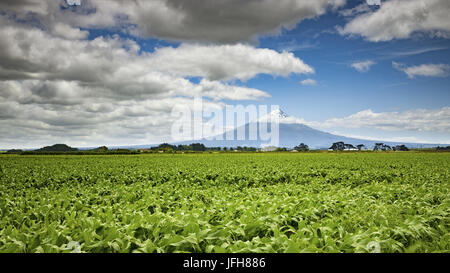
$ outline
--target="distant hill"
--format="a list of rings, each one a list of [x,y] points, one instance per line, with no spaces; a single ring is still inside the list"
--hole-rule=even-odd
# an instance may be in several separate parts
[[[73,148],[65,144],[54,144],[56,145],[48,146],[35,150],[37,152],[65,152],[78,151],[78,149],[77,148]]]
[[[19,149],[9,149],[11,150],[7,150],[6,153],[11,154],[18,154],[23,152],[23,150]]]
[[[97,148],[89,150],[87,151],[96,152],[107,152],[109,151],[107,147],[106,146],[102,146]]]

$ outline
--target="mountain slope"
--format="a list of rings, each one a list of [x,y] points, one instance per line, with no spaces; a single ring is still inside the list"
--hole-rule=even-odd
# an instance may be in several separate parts
[[[341,141],[355,146],[359,144],[363,144],[368,148],[372,148],[377,143],[384,143],[388,145],[393,146],[404,144],[410,148],[428,148],[437,146],[440,144],[427,144],[415,143],[395,142],[359,139],[336,135],[317,130],[302,124],[289,124],[279,123],[279,143],[278,147],[283,147],[292,148],[301,143],[306,143],[311,149],[328,149],[333,143]],[[201,143],[208,147],[233,147],[242,146],[255,147],[268,146],[268,141],[254,140],[226,140],[225,134],[221,135],[223,140],[212,139],[214,140],[202,139],[182,142],[174,144],[178,144],[186,145],[195,142]],[[246,135],[246,139],[248,139],[248,131],[250,124],[245,124]],[[234,139],[236,139],[238,129],[233,130]]]
[[[269,114],[275,116],[280,120],[279,127],[279,142],[278,147],[283,147],[292,148],[301,143],[306,143],[311,149],[323,149],[328,148],[335,142],[343,142],[354,145],[363,144],[367,147],[371,148],[377,143],[381,142],[392,146],[404,144],[411,148],[424,147],[422,148],[438,146],[438,144],[403,143],[372,140],[367,140],[340,136],[314,129],[306,125],[297,123],[286,123],[289,121],[289,117],[280,109]],[[259,147],[267,145],[268,141],[261,141],[258,132],[258,140],[249,140],[249,129],[254,124],[246,124],[240,128],[234,129],[232,133],[234,140],[226,140],[226,132],[218,137],[224,140],[217,140],[217,136],[214,140],[203,139],[183,142],[178,144],[188,144],[194,142],[198,142],[203,144],[208,147],[235,147],[240,146]],[[245,140],[237,140],[237,132],[240,130],[245,130],[246,134]],[[255,126],[259,129],[257,123]]]

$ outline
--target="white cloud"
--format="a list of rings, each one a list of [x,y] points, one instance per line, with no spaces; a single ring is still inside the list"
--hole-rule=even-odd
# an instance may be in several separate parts
[[[409,78],[415,78],[416,76],[435,77],[446,77],[449,75],[450,71],[450,65],[444,64],[424,64],[416,66],[409,66],[409,67],[402,64],[396,62],[392,62],[393,67],[407,74]]]
[[[441,139],[432,141],[422,138],[411,136],[403,136],[399,137],[395,137],[383,138],[379,139],[379,140],[395,142],[417,143],[430,144],[435,144],[439,143],[443,144],[450,143],[450,139]]]
[[[378,135],[376,136],[377,137],[358,134],[354,134],[338,131],[333,131],[332,134],[338,135],[342,135],[347,137],[366,140],[375,141],[396,142],[405,143],[409,143],[432,144],[443,144],[450,143],[450,139],[446,138],[433,138],[433,140],[427,139],[422,137],[410,136],[388,137],[386,137]]]
[[[432,46],[430,47],[423,47],[415,49],[403,49],[400,51],[395,51],[389,52],[386,54],[386,58],[396,58],[400,57],[417,55],[430,52],[444,50],[449,48],[447,47],[440,47]]]
[[[5,16],[0,16],[0,94],[0,147],[35,147],[60,142],[78,146],[125,144],[144,144],[170,141],[170,128],[174,118],[169,114],[175,105],[192,105],[193,96],[203,96],[207,105],[215,108],[224,106],[223,100],[258,100],[271,96],[265,91],[236,84],[234,80],[247,80],[261,73],[286,77],[292,73],[314,73],[313,69],[291,53],[274,51],[241,44],[221,45],[182,44],[178,47],[159,48],[152,53],[142,52],[140,46],[132,40],[121,38],[117,35],[86,40],[86,32],[67,24],[56,25],[51,29],[43,29],[12,21]],[[190,81],[187,77],[201,77],[199,82]]]
[[[226,43],[233,43],[254,40],[260,35],[279,34],[283,28],[290,29],[302,20],[319,16],[323,14],[328,10],[340,7],[345,4],[346,0],[317,0],[313,1],[295,0],[276,1],[270,0],[250,0],[246,1],[236,0],[221,1],[199,0],[194,1],[176,0],[139,0],[129,1],[89,0],[81,1],[81,5],[70,7],[67,2],[50,0],[17,0],[0,3],[0,9],[10,13],[21,19],[28,19],[32,16],[48,28],[52,30],[52,25],[63,22],[73,27],[94,28],[116,28],[133,35],[144,37],[153,37],[181,41],[196,41]],[[60,5],[71,8],[61,11]]]
[[[279,53],[270,49],[257,49],[251,46],[242,44],[228,45],[211,45],[189,44],[183,44],[177,48],[167,47],[158,49],[152,54],[146,54],[150,57],[150,61],[156,69],[168,73],[180,76],[199,76],[214,80],[226,80],[235,79],[246,80],[252,78],[258,74],[270,74],[274,75],[287,76],[291,73],[302,74],[307,74],[314,73],[314,69],[307,65],[293,54],[288,52]]]
[[[291,53],[285,52],[280,53],[269,49],[261,49],[246,45],[239,44],[231,45],[216,45],[182,44],[177,48],[167,47],[158,49],[153,53],[145,53],[139,54],[140,47],[132,40],[121,39],[117,36],[106,38],[100,37],[91,41],[68,40],[67,37],[55,37],[35,28],[29,28],[16,24],[8,25],[6,19],[0,16],[0,23],[5,23],[0,31],[0,35],[5,38],[0,41],[0,50],[2,61],[0,65],[0,75],[8,73],[9,77],[67,79],[89,82],[103,80],[110,75],[117,73],[137,77],[131,74],[161,73],[175,77],[199,76],[212,80],[230,80],[235,79],[246,80],[262,73],[276,75],[287,76],[291,73],[315,73],[313,69]]]
[[[88,31],[82,31],[78,28],[74,28],[68,25],[62,23],[58,23],[54,25],[53,26],[52,33],[54,36],[61,37],[63,38],[76,40],[81,39],[85,39],[88,37],[89,33]]]
[[[332,128],[374,128],[391,131],[417,131],[440,132],[450,133],[450,107],[444,107],[440,109],[433,109],[429,110],[425,109],[418,109],[399,112],[384,112],[376,113],[369,109],[341,118],[335,118],[329,119],[323,122],[306,122],[306,124],[314,127],[323,129]]]
[[[351,66],[352,67],[358,71],[364,73],[369,71],[371,67],[372,66],[376,63],[375,62],[370,60],[366,60],[366,61],[352,63]]]
[[[434,36],[448,38],[450,37],[450,20],[448,20],[448,14],[450,14],[450,1],[446,0],[390,0],[382,2],[381,6],[378,10],[372,11],[367,10],[363,13],[358,15],[349,22],[343,27],[339,27],[338,30],[342,35],[360,35],[373,42],[388,41],[394,39],[404,39],[409,37],[416,32],[424,32]],[[351,15],[352,11],[347,13]]]
[[[300,82],[300,83],[305,86],[309,86],[307,85],[312,86],[317,85],[317,84],[316,80],[310,79],[306,79]]]
[[[167,0],[165,1],[141,1],[131,13],[132,20],[138,24],[138,32],[142,35],[152,35],[179,40],[188,40],[222,42],[229,42],[244,41],[255,38],[260,34],[279,34],[282,28],[290,29],[303,19],[316,17],[325,13],[328,8],[335,8],[344,5],[346,0],[326,0],[306,1],[298,0],[276,1],[269,0],[253,1],[242,1],[238,0],[209,2],[210,0],[187,1],[179,0]],[[163,9],[165,14],[169,13],[171,16],[160,16]]]

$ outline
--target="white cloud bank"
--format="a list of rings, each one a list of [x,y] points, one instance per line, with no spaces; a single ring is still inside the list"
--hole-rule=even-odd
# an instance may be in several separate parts
[[[450,22],[448,15],[450,12],[450,1],[446,0],[390,0],[383,1],[379,9],[373,11],[362,6],[355,10],[348,10],[344,15],[358,14],[343,27],[338,27],[338,31],[343,35],[358,35],[364,37],[371,42],[389,41],[393,39],[403,39],[411,37],[415,33],[422,32],[432,36],[439,37],[450,38]]]
[[[433,138],[433,140],[428,139],[421,136],[417,137],[418,136],[400,136],[396,137],[382,136],[376,136],[376,137],[365,135],[348,133],[340,131],[333,131],[329,133],[340,135],[344,135],[351,138],[361,139],[373,141],[398,142],[403,143],[409,143],[432,144],[450,144],[450,138],[441,137]]]
[[[400,112],[383,112],[377,113],[369,109],[341,118],[335,118],[329,119],[323,122],[305,122],[306,124],[316,128],[324,129],[335,128],[375,128],[390,131],[422,131],[435,132],[450,133],[450,107],[444,107],[440,109],[418,109]]]

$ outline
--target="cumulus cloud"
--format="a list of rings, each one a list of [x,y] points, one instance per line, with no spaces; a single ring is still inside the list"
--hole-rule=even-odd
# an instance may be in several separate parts
[[[309,125],[318,128],[326,129],[329,128],[375,128],[383,130],[396,131],[420,131],[439,132],[450,133],[450,107],[444,107],[440,109],[418,109],[400,112],[382,112],[378,113],[368,109],[348,116],[343,118],[335,118],[329,119],[323,122],[305,122]]]
[[[368,72],[370,69],[375,63],[375,62],[370,60],[366,60],[366,61],[359,62],[355,62],[351,64],[351,67],[362,73]]]
[[[300,82],[300,83],[305,86],[312,86],[317,85],[317,84],[316,80],[310,79],[306,79]]]
[[[241,44],[229,45],[210,45],[188,44],[183,44],[177,48],[168,47],[157,49],[155,53],[149,54],[151,61],[157,69],[169,73],[182,76],[200,76],[214,80],[226,80],[235,79],[246,80],[252,78],[258,74],[270,74],[274,75],[287,76],[291,73],[302,74],[307,74],[314,73],[314,69],[307,65],[301,60],[288,52],[279,53],[273,50],[267,49],[257,49],[251,46]]]
[[[220,0],[216,1],[204,0],[191,1],[179,0],[136,0],[132,1],[114,0],[87,0],[81,1],[81,5],[68,5],[78,1],[22,0],[13,1],[7,0],[0,3],[0,9],[10,13],[21,19],[38,19],[40,23],[50,29],[55,23],[62,22],[69,23],[72,27],[95,28],[115,28],[136,36],[145,37],[153,37],[181,41],[200,41],[224,43],[231,43],[254,40],[259,35],[278,34],[283,28],[290,29],[303,19],[314,18],[323,14],[330,9],[335,9],[344,5],[346,0],[317,0],[313,1],[295,0],[278,1],[266,0]]]
[[[238,44],[232,45],[217,45],[183,44],[176,48],[171,47],[159,48],[153,53],[144,52],[140,54],[140,46],[131,40],[122,39],[118,36],[108,37],[100,37],[92,41],[80,40],[75,41],[53,36],[36,28],[32,29],[16,24],[2,27],[0,34],[4,38],[0,43],[1,56],[0,75],[4,77],[16,75],[23,78],[44,78],[77,80],[85,82],[100,81],[115,73],[125,74],[143,80],[144,78],[129,74],[144,74],[152,72],[181,77],[194,76],[202,77],[212,80],[228,80],[235,79],[246,80],[262,73],[276,75],[287,76],[291,73],[315,73],[313,69],[291,53],[285,52],[280,53],[269,49],[260,49],[247,45]],[[0,23],[6,21],[0,17]]]
[[[343,27],[338,27],[338,31],[343,35],[360,35],[373,42],[388,41],[394,39],[402,39],[411,37],[415,32],[423,32],[433,36],[448,38],[450,37],[450,20],[448,20],[448,14],[450,14],[450,1],[446,0],[391,0],[382,2],[381,7],[374,11],[360,8],[357,13],[358,15],[351,20]],[[347,14],[353,14],[350,10]],[[362,10],[364,13],[358,13]]]
[[[411,79],[417,77],[415,76],[436,77],[447,77],[450,73],[450,65],[444,64],[425,64],[414,66],[407,66],[403,64],[395,62],[392,62],[393,67],[397,69],[398,70],[402,71]]]
[[[258,48],[242,44],[225,45],[215,44],[181,44],[177,47],[158,48],[153,52],[144,52],[135,41],[115,35],[99,37],[93,40],[85,39],[89,32],[77,28],[70,24],[55,24],[50,28],[38,27],[26,22],[17,22],[5,14],[0,16],[0,92],[0,143],[3,148],[16,147],[19,143],[34,147],[60,142],[81,146],[123,144],[146,144],[170,140],[170,127],[174,120],[170,113],[175,104],[192,106],[193,96],[203,96],[208,107],[224,107],[222,100],[258,100],[271,96],[265,91],[236,84],[235,80],[248,80],[260,74],[287,76],[292,73],[303,74],[315,73],[313,69],[291,53]],[[199,77],[200,81],[191,81],[188,77]],[[36,5],[36,15],[42,7]],[[21,1],[11,6],[19,5]]]
[[[75,39],[73,40],[80,39],[85,39],[88,37],[89,33],[88,31],[83,31],[78,28],[74,28],[68,25],[62,23],[58,23],[52,26],[52,35],[68,39]]]
[[[324,14],[328,8],[336,8],[345,4],[345,0],[327,0],[305,1],[298,0],[278,1],[266,0],[258,1],[254,0],[246,1],[235,0],[227,1],[216,1],[212,2],[208,0],[191,1],[173,0],[160,1],[139,1],[131,15],[132,20],[138,23],[138,32],[142,35],[154,35],[166,38],[180,40],[197,40],[219,42],[232,42],[248,40],[255,38],[257,34],[279,33],[283,27],[289,29],[293,27],[300,21],[307,18],[312,18]],[[158,14],[163,9],[173,16],[164,17]]]

